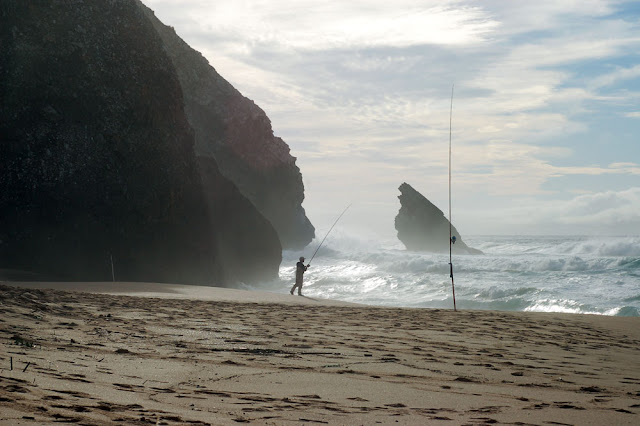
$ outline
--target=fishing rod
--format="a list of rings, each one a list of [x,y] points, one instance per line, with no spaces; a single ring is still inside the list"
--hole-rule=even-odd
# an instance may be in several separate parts
[[[457,311],[456,307],[455,292],[454,279],[452,257],[452,246],[455,242],[455,238],[452,234],[451,199],[451,155],[452,151],[451,147],[452,133],[452,109],[453,101],[454,85],[452,85],[451,97],[450,112],[450,121],[449,144],[449,245],[450,263],[449,261],[450,269],[450,275],[452,287],[453,301],[454,307],[454,311]]]
[[[335,226],[340,219],[349,208],[351,205],[350,203],[338,217],[329,230],[315,251],[308,263],[307,266],[309,266],[311,262],[326,239],[329,234]]]

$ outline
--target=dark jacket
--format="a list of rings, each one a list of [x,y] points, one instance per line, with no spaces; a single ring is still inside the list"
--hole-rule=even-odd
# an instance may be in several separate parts
[[[296,265],[297,266],[296,273],[296,284],[298,284],[302,283],[303,279],[303,275],[307,268],[302,261],[298,261]]]

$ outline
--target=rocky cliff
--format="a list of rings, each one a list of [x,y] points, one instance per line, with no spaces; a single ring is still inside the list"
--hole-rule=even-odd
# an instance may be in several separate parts
[[[190,47],[178,36],[172,28],[164,25],[155,17],[152,11],[140,3],[162,38],[165,49],[175,66],[182,86],[187,117],[195,132],[197,156],[204,159],[215,159],[218,163],[222,174],[232,180],[240,190],[274,226],[285,249],[302,249],[313,239],[315,231],[302,206],[304,191],[302,176],[286,143],[280,138],[274,136],[270,120],[262,109],[245,97],[223,78],[216,71],[201,54]]]
[[[277,276],[282,250],[275,230],[229,180],[222,176],[214,159],[196,158],[194,133],[184,109],[183,91],[175,67],[151,21],[135,0],[99,1],[88,0],[32,2],[9,0],[0,3],[0,236],[0,267],[36,272],[46,279],[111,280],[111,257],[117,279],[222,285],[237,280],[271,279]]]
[[[399,198],[401,207],[395,219],[395,227],[398,232],[398,237],[408,250],[439,252],[449,252],[449,221],[441,210],[434,205],[426,198],[407,183],[403,183],[399,188],[401,194]],[[456,241],[452,248],[452,252],[458,254],[483,254],[478,250],[467,246],[455,227],[452,227],[452,235],[456,237]]]

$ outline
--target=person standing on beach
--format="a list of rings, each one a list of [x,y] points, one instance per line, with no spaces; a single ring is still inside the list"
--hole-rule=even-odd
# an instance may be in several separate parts
[[[295,289],[298,288],[298,295],[302,295],[301,290],[303,282],[303,278],[304,272],[308,269],[310,265],[304,265],[305,258],[301,256],[298,261],[296,265],[296,280],[294,286],[290,289],[290,294],[293,295]]]

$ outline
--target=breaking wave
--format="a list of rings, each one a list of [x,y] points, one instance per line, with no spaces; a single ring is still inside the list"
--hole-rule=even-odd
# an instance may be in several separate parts
[[[467,245],[484,251],[484,255],[459,255],[453,257],[457,307],[463,309],[478,309],[577,313],[628,316],[640,316],[640,237],[561,237],[483,236],[464,238]],[[304,290],[308,295],[374,305],[437,308],[448,308],[452,306],[449,255],[407,251],[397,240],[383,241],[335,232],[318,251],[305,278]],[[280,281],[264,285],[275,291],[286,293],[292,283],[296,260],[301,255],[305,255],[308,261],[317,247],[316,240],[302,252],[283,252],[283,261],[280,270]]]

